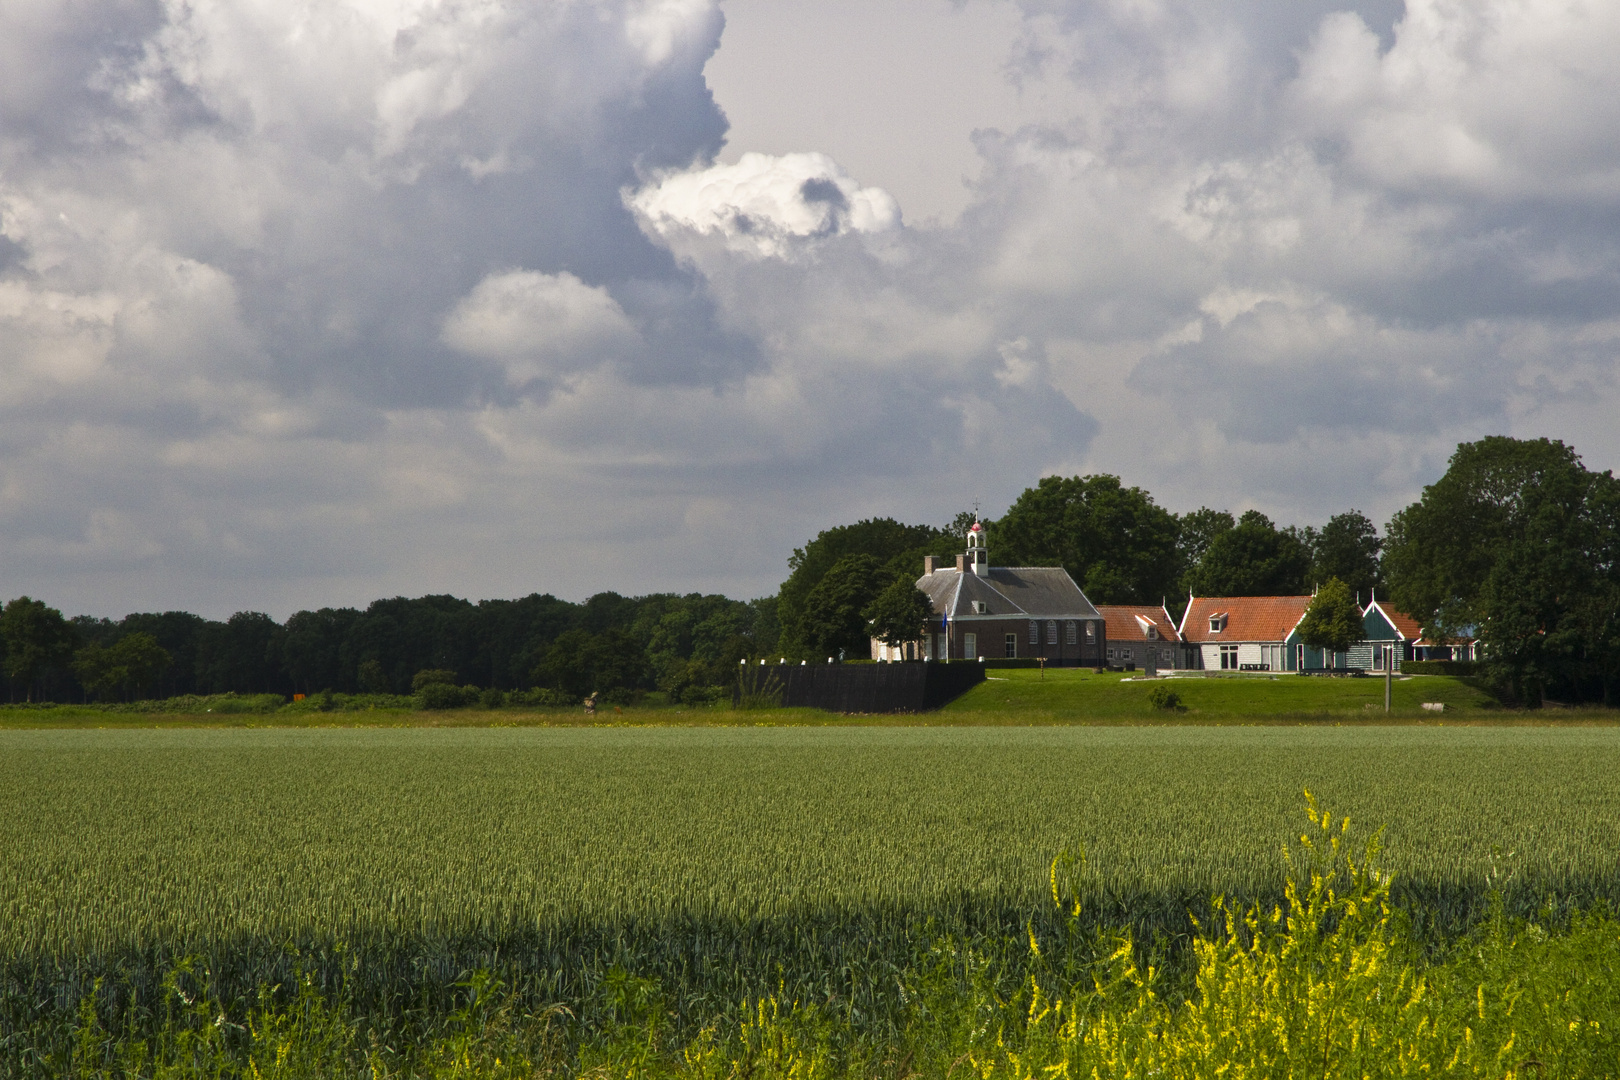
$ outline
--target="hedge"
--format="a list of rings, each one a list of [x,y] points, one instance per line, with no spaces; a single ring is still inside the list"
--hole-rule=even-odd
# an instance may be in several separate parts
[[[1467,676],[1477,674],[1480,667],[1479,661],[1429,660],[1427,661],[1403,661],[1400,666],[1401,674],[1407,674]]]

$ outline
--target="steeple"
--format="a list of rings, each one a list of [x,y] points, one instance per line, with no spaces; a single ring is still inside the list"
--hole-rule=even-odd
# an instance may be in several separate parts
[[[981,577],[987,576],[989,569],[985,544],[985,531],[981,523],[976,520],[968,531],[966,560],[973,573]]]

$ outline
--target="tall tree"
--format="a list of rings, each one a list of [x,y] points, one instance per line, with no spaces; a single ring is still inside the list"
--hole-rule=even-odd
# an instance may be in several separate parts
[[[123,636],[109,647],[93,642],[78,650],[73,660],[73,669],[85,689],[103,698],[115,696],[141,697],[171,663],[171,658],[151,634],[135,632]]]
[[[1610,473],[1588,471],[1573,450],[1559,441],[1493,437],[1458,446],[1445,475],[1391,521],[1384,555],[1393,601],[1419,618],[1433,636],[1478,635],[1488,671],[1525,703],[1534,707],[1549,693],[1600,697],[1611,690],[1615,660],[1619,660],[1620,602],[1620,485]]]
[[[862,613],[867,622],[870,636],[892,647],[901,647],[920,638],[935,615],[932,600],[914,584],[904,579],[897,579],[881,592]]]
[[[1200,565],[1210,546],[1217,538],[1235,527],[1236,521],[1230,512],[1202,507],[1180,516],[1178,520],[1177,559],[1182,576],[1181,593],[1189,591],[1188,575]]]
[[[75,642],[73,629],[58,610],[25,595],[8,602],[0,612],[0,636],[5,646],[5,671],[11,679],[23,683],[28,701],[33,701],[34,684],[46,670],[64,664],[71,657]]]
[[[990,534],[992,562],[1003,565],[1056,565],[1065,568],[1094,603],[1156,603],[1177,589],[1177,517],[1155,504],[1150,494],[1139,487],[1124,487],[1117,476],[1100,474],[1074,477],[1046,477],[1020,495]]]
[[[1312,535],[1312,582],[1318,586],[1334,578],[1341,580],[1365,604],[1375,589],[1382,587],[1379,558],[1382,542],[1372,521],[1359,511],[1351,510],[1331,517],[1319,532]]]
[[[1199,563],[1188,575],[1188,588],[1199,596],[1298,595],[1306,591],[1306,580],[1310,567],[1310,552],[1296,529],[1277,530],[1268,517],[1256,510],[1246,511],[1233,528],[1220,533],[1212,540]]]
[[[796,659],[819,659],[826,654],[821,625],[814,629],[806,620],[823,618],[812,614],[809,595],[840,560],[853,555],[866,555],[877,561],[882,578],[854,608],[855,616],[883,587],[896,578],[916,579],[921,573],[924,555],[945,556],[960,550],[960,542],[945,531],[926,526],[907,525],[890,518],[875,518],[826,530],[789,557],[790,575],[779,590],[777,608],[781,635],[776,646],[783,654]]]
[[[1366,637],[1361,611],[1355,603],[1348,584],[1335,577],[1322,586],[1313,598],[1300,622],[1298,629],[1301,639],[1307,646],[1329,653],[1347,652],[1355,642]]]
[[[1549,439],[1525,440],[1493,436],[1459,445],[1441,479],[1425,488],[1419,500],[1394,515],[1386,531],[1383,565],[1394,604],[1419,619],[1430,633],[1448,637],[1473,631],[1482,621],[1481,597],[1486,582],[1505,544],[1523,532],[1528,502],[1533,493],[1559,476],[1572,477],[1585,471],[1572,447]]]
[[[882,566],[875,557],[865,554],[850,554],[836,562],[808,594],[802,618],[805,650],[813,657],[866,658],[869,654],[869,632],[864,612],[893,579],[884,574]]]

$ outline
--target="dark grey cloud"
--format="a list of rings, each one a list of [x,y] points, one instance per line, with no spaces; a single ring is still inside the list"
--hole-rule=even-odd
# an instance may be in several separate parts
[[[1007,77],[1044,96],[1040,120],[973,132],[982,167],[959,220],[913,227],[893,197],[815,147],[718,163],[727,123],[702,74],[725,26],[712,0],[606,0],[582,4],[179,4],[29,0],[0,8],[0,576],[76,609],[115,614],[140,606],[275,609],[437,589],[482,595],[674,588],[768,591],[792,547],[828,524],[877,513],[938,522],[978,498],[992,513],[1045,471],[1116,470],[1178,507],[1257,505],[1281,520],[1313,520],[1353,504],[1382,517],[1434,477],[1454,441],[1492,431],[1580,436],[1594,465],[1620,463],[1620,435],[1591,417],[1620,399],[1620,152],[1615,146],[1620,18],[1601,5],[1533,4],[1496,12],[1440,3],[1155,5],[1024,1]],[[919,60],[894,45],[895,81]]]

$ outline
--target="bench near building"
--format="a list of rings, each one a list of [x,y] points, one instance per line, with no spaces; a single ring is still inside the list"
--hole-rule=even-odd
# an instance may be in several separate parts
[[[930,660],[1041,659],[1055,666],[1103,666],[1107,645],[1105,621],[1064,568],[1056,567],[998,567],[989,565],[984,528],[976,521],[969,531],[966,553],[957,556],[954,567],[937,565],[934,556],[924,558],[924,572],[915,585],[933,601],[934,621],[920,641],[895,649],[873,639],[871,656],[879,660],[922,659]]]

